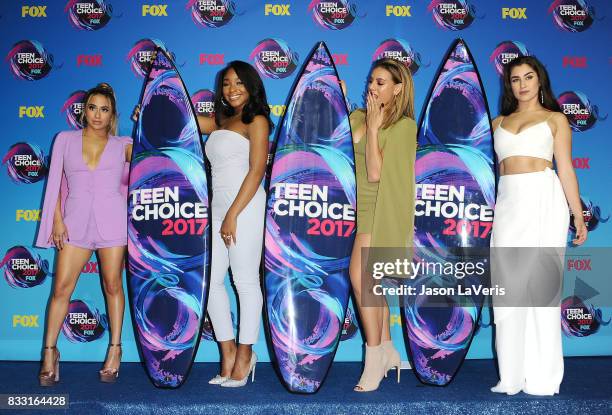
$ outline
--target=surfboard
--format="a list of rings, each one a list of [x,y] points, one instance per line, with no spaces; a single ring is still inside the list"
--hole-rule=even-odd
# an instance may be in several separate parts
[[[190,97],[172,60],[162,49],[158,48],[143,88],[140,114],[135,130],[128,191],[128,278],[129,296],[136,338],[146,371],[155,386],[165,388],[175,388],[183,384],[192,365],[198,347],[207,298],[210,257],[209,193],[199,129]]]
[[[349,280],[348,269],[355,232],[356,189],[352,140],[347,109],[332,56],[324,43],[320,42],[311,51],[293,87],[284,116],[279,126],[272,166],[266,212],[264,265],[265,271],[266,320],[276,363],[282,381],[290,392],[313,393],[319,389],[325,378],[336,351],[342,331],[349,295]]]
[[[490,118],[485,93],[473,58],[463,40],[458,39],[453,44],[443,61],[433,84],[419,123],[417,158],[415,165],[416,187],[415,220],[415,262],[445,265],[443,270],[438,267],[423,268],[412,282],[416,295],[404,296],[403,314],[409,352],[415,372],[421,382],[433,385],[446,385],[450,383],[464,360],[478,323],[484,298],[483,291],[467,290],[473,286],[489,287],[489,273],[488,250],[493,217],[495,186]],[[473,263],[469,273],[463,264]]]

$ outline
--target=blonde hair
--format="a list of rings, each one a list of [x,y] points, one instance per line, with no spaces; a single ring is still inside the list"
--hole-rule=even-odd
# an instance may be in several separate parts
[[[389,72],[394,83],[402,85],[400,93],[394,96],[392,108],[386,111],[385,118],[383,122],[382,129],[387,128],[398,121],[404,116],[414,119],[414,87],[412,75],[406,66],[402,63],[394,59],[388,58],[383,58],[374,62],[372,66],[371,71],[377,68],[382,68]]]
[[[111,86],[107,83],[101,83],[87,91],[84,102],[84,107],[85,109],[82,113],[80,118],[81,124],[85,127],[87,126],[87,122],[85,114],[88,105],[91,99],[95,95],[100,95],[106,97],[110,101],[111,107],[111,121],[108,130],[108,134],[117,136],[118,124],[118,119],[116,105],[116,100],[114,92]]]

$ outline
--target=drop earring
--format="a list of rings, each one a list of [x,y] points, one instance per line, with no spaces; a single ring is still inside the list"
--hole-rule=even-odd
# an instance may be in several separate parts
[[[544,104],[544,100],[543,91],[540,87],[540,101],[542,105]]]
[[[225,101],[224,97],[221,97],[221,101],[220,99],[221,104],[225,107],[229,107],[229,104]]]

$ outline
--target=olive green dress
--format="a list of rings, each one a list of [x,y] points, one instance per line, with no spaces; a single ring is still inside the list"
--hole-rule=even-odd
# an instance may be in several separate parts
[[[378,136],[379,146],[383,155],[382,168],[379,183],[368,182],[365,156],[367,136],[362,137],[358,143],[354,143],[357,190],[357,233],[371,233],[371,247],[405,247],[412,246],[414,229],[415,176],[414,167],[416,152],[416,123],[412,118],[404,117],[387,128],[380,130]],[[365,111],[358,110],[349,115],[352,131],[360,129],[365,122]]]

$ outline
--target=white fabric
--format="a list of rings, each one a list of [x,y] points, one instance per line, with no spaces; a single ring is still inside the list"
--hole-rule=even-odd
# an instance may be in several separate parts
[[[499,382],[491,391],[512,394],[522,391],[530,394],[541,395],[552,395],[558,392],[563,376],[563,358],[561,332],[561,307],[495,307],[496,302],[494,297],[494,319],[496,327],[496,347],[500,376]],[[565,196],[557,175],[548,167],[544,171],[522,174],[500,176],[491,241],[491,247],[558,247],[559,259],[559,278],[562,274],[562,264],[569,223],[569,212]],[[529,286],[529,283],[512,280],[510,284]],[[521,278],[521,272],[513,271],[512,278]],[[492,272],[492,285],[500,277]],[[492,255],[503,255],[501,249],[492,251]]]
[[[531,126],[516,134],[510,132],[502,127],[503,119],[494,134],[494,147],[499,163],[510,156],[525,156],[541,158],[550,161],[553,159],[553,136],[549,126],[547,120],[541,122]]]
[[[234,339],[234,332],[231,319],[229,298],[225,286],[225,278],[229,267],[232,271],[233,280],[238,294],[240,317],[239,343],[244,344],[255,344],[258,338],[263,300],[260,284],[260,277],[259,273],[263,241],[264,220],[266,195],[261,185],[251,200],[239,215],[237,220],[236,243],[227,248],[219,232],[222,222],[238,191],[249,169],[249,140],[237,133],[227,130],[217,130],[209,136],[205,149],[212,168],[212,183],[213,193],[211,206],[212,226],[212,250],[210,287],[208,303],[208,313],[218,342]]]

